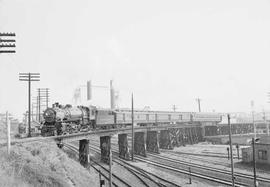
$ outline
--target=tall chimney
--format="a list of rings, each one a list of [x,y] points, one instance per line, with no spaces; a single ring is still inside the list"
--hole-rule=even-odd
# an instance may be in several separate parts
[[[111,109],[115,109],[115,92],[113,86],[113,80],[110,80],[110,97],[111,105]]]

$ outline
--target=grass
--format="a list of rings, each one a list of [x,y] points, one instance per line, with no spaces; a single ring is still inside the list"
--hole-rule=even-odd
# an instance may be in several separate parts
[[[56,146],[54,142],[44,143],[37,142],[33,143],[28,143],[12,146],[12,150],[9,156],[6,152],[6,147],[0,148],[0,186],[45,186],[65,187],[68,186],[97,186],[96,182],[86,169],[82,167],[79,163],[74,160],[69,158],[65,153]]]

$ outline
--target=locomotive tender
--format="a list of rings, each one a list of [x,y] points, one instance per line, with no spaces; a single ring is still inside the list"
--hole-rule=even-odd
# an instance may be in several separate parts
[[[47,108],[43,114],[44,122],[42,123],[41,132],[42,136],[50,136],[68,134],[79,132],[83,132],[100,129],[120,128],[129,126],[132,122],[131,110],[124,110],[98,109],[93,106],[85,107],[87,106],[81,106],[73,107],[70,105],[62,106],[57,103],[51,108]],[[183,112],[154,111],[142,111],[134,110],[134,121],[137,125],[144,126],[164,124],[186,123],[199,122],[221,122],[221,115],[214,113],[205,113]]]

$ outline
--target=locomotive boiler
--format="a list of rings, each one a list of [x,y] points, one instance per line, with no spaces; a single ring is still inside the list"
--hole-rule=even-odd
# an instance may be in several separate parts
[[[54,104],[53,108],[48,108],[44,111],[43,115],[44,121],[42,125],[41,132],[42,136],[51,136],[56,135],[67,134],[80,131],[86,131],[90,129],[90,128],[93,124],[94,119],[90,117],[90,108],[88,107],[81,106],[77,107],[73,107],[70,105],[62,106],[57,103],[55,104]]]

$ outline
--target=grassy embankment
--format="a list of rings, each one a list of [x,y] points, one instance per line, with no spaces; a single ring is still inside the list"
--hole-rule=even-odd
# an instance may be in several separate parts
[[[37,142],[33,143],[30,143],[18,145],[13,145],[11,151],[10,155],[7,156],[6,147],[0,147],[0,186],[64,186],[62,187],[71,186],[98,186],[98,180],[97,176],[93,171],[90,173],[77,162],[74,160],[68,157],[66,153],[65,153],[56,146],[54,142],[44,143]]]

